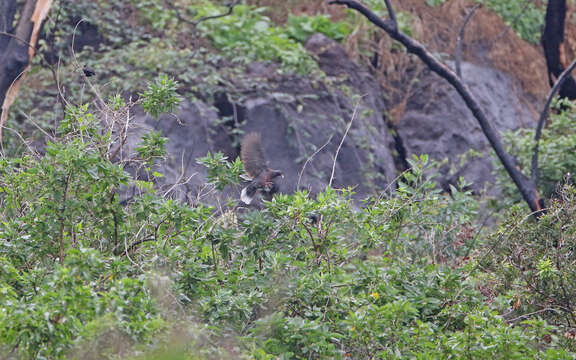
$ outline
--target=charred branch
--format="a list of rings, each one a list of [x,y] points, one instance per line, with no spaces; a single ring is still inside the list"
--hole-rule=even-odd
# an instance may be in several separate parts
[[[468,88],[460,79],[457,75],[444,64],[438,61],[424,46],[401,31],[396,27],[392,26],[389,21],[384,21],[378,16],[370,10],[356,1],[352,0],[331,0],[328,4],[333,4],[344,5],[352,9],[357,11],[378,27],[387,32],[390,37],[399,42],[405,47],[408,52],[417,55],[428,67],[428,68],[450,83],[455,89],[464,101],[478,122],[482,130],[506,171],[512,179],[522,196],[533,212],[539,212],[541,209],[541,202],[535,184],[518,169],[516,160],[505,150],[499,135],[495,130],[477,101]]]
[[[18,0],[3,0],[0,6],[0,118],[0,125],[2,125],[6,117],[4,113],[11,103],[10,100],[7,104],[5,101],[8,92],[15,82],[21,77],[28,65],[32,54],[34,53],[34,45],[37,39],[37,31],[42,21],[38,15],[34,16],[37,6],[40,5],[47,9],[50,5],[51,1],[30,0],[25,1],[19,13],[19,19],[15,29],[12,26],[18,7]],[[35,31],[35,21],[37,22]]]
[[[532,159],[531,168],[531,179],[534,184],[538,184],[539,170],[538,164],[539,148],[539,143],[543,129],[549,114],[549,108],[553,99],[563,86],[564,82],[568,80],[572,71],[576,66],[576,60],[574,60],[568,68],[562,72],[556,83],[551,90],[548,96],[547,100],[541,113],[536,128],[534,142],[535,142]]]
[[[198,26],[201,22],[215,19],[228,16],[232,14],[234,9],[240,2],[240,0],[233,0],[228,6],[227,12],[221,14],[201,17],[195,20],[190,20],[185,17],[181,14],[180,9],[170,1],[164,2],[169,8],[173,10],[178,20],[182,21],[194,27]]]
[[[480,7],[480,4],[476,4],[469,12],[465,18],[462,24],[457,37],[456,49],[455,54],[455,70],[458,77],[462,78],[461,68],[462,50],[462,46],[466,27],[477,9]]]

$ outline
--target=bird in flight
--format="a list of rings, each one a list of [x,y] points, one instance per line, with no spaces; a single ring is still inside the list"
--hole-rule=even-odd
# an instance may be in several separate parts
[[[242,190],[241,195],[241,200],[247,204],[251,204],[257,192],[261,194],[263,199],[270,201],[275,193],[278,191],[278,186],[274,180],[278,177],[284,177],[282,171],[270,169],[267,165],[267,163],[261,142],[261,137],[259,133],[252,132],[244,136],[241,145],[241,159],[244,169],[251,181],[249,185]]]

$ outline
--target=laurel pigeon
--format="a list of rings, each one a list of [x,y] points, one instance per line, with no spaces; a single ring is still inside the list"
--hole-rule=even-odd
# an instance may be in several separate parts
[[[274,180],[278,177],[284,177],[283,173],[278,170],[273,170],[268,167],[264,152],[262,148],[260,134],[252,132],[244,136],[241,146],[241,159],[245,170],[251,181],[249,185],[242,190],[241,195],[241,200],[248,205],[252,202],[257,192],[261,194],[263,199],[270,201],[275,193],[279,190],[278,186]]]

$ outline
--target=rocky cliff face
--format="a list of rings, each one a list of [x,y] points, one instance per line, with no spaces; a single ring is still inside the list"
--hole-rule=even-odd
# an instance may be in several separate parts
[[[179,197],[195,197],[202,192],[205,182],[205,169],[194,160],[210,151],[222,151],[232,159],[239,155],[238,139],[223,130],[221,122],[223,115],[232,116],[235,133],[256,131],[262,134],[263,143],[271,167],[281,170],[287,175],[281,184],[282,192],[291,192],[298,188],[307,188],[314,192],[320,191],[329,183],[337,149],[350,121],[351,128],[343,143],[335,163],[333,186],[338,187],[354,186],[359,198],[385,189],[403,168],[406,156],[428,153],[436,160],[448,160],[440,180],[443,185],[455,182],[458,176],[464,176],[478,190],[487,182],[492,182],[489,146],[477,123],[459,97],[445,81],[425,71],[407,102],[403,117],[392,126],[386,115],[386,93],[370,70],[356,64],[339,44],[321,35],[314,35],[307,42],[307,48],[316,58],[320,67],[327,76],[321,80],[292,77],[274,81],[274,85],[263,92],[247,92],[241,101],[232,102],[227,94],[220,94],[213,105],[200,100],[184,101],[176,117],[165,115],[156,121],[142,115],[136,117],[136,123],[140,125],[136,135],[150,129],[161,129],[164,135],[170,139],[167,148],[170,155],[167,161],[159,165],[166,187],[196,173],[180,191]],[[496,128],[502,131],[533,125],[534,115],[527,110],[523,96],[510,77],[499,71],[471,64],[463,64],[463,76],[489,114]],[[248,68],[255,76],[265,77],[272,73],[265,64],[254,64]],[[470,149],[475,149],[480,156],[462,160],[462,156]],[[139,140],[135,135],[128,145],[132,148]]]
[[[492,162],[491,157],[495,156],[478,123],[455,90],[445,81],[434,74],[427,72],[422,76],[416,89],[407,101],[405,114],[398,124],[398,132],[408,156],[415,154],[428,154],[437,161],[449,160],[441,170],[440,184],[445,188],[450,184],[456,184],[461,175],[471,184],[474,190],[479,191],[487,184],[492,184],[494,180],[492,173]],[[511,78],[500,71],[464,62],[462,67],[463,79],[483,108],[494,126],[500,133],[518,128],[535,126],[536,116],[529,111],[522,93]]]

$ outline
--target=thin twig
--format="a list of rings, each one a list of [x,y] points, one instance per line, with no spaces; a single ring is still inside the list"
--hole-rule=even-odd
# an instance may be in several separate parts
[[[29,47],[33,49],[35,49],[35,46],[34,46],[28,42],[20,38],[13,34],[7,32],[1,31],[0,30],[0,35],[2,35],[10,37],[15,39],[23,43]]]
[[[463,24],[462,24],[457,37],[456,49],[455,58],[455,67],[456,73],[459,78],[462,78],[461,69],[462,47],[465,31],[467,25],[471,19],[475,12],[482,4],[476,4],[470,11],[465,18]]]
[[[130,97],[129,105],[126,108],[126,119],[125,123],[120,132],[120,143],[116,149],[116,150],[111,153],[108,158],[110,162],[111,161],[115,158],[125,145],[128,136],[129,124],[131,119],[130,112],[130,108],[133,104]],[[115,125],[112,123],[111,128]]]
[[[296,189],[300,189],[300,185],[302,176],[308,163],[324,148],[330,143],[334,135],[333,133],[328,139],[324,145],[323,145],[319,148],[309,157],[308,157],[303,166],[300,172]]]
[[[30,153],[35,155],[38,156],[38,154],[23,137],[19,132],[14,129],[11,128],[6,126],[1,126],[1,129],[5,129],[10,131],[17,135],[18,137],[23,143],[27,148]],[[3,146],[1,141],[0,140],[0,145],[1,155],[4,159],[5,156]]]
[[[72,57],[75,63],[77,69],[80,69],[80,73],[84,80],[88,85],[96,97],[99,103],[103,110],[107,110],[108,107],[105,101],[101,98],[100,94],[96,89],[88,78],[81,69],[82,69],[77,59],[74,49],[76,32],[78,27],[81,23],[86,21],[86,19],[80,19],[76,24],[73,30],[71,48]]]
[[[215,19],[231,15],[233,11],[235,6],[239,4],[240,0],[234,0],[229,6],[228,4],[228,9],[226,13],[216,15],[206,16],[200,18],[196,20],[191,20],[187,19],[180,14],[180,9],[169,1],[163,2],[175,12],[176,18],[195,27],[200,23],[204,21]]]
[[[335,170],[337,159],[341,148],[349,131],[357,113],[360,101],[359,99],[355,106],[351,119],[347,127],[339,145],[335,154],[333,162],[332,170],[329,182],[328,187],[331,187],[333,181]]]
[[[139,268],[142,272],[144,271],[142,267],[131,258],[129,254],[129,249],[130,249],[132,245],[128,246],[127,239],[128,238],[124,237],[124,243],[125,251],[123,252],[126,256],[129,261],[135,266]],[[146,225],[146,221],[139,229],[137,233],[134,235],[133,239],[137,239],[140,234],[140,233],[144,228]],[[136,242],[132,242],[133,245]]]
[[[47,137],[53,142],[55,141],[55,138],[45,130],[38,124],[27,114],[25,113],[21,110],[17,111],[23,116],[30,122]]]
[[[70,180],[71,175],[68,175],[65,179],[65,186],[62,200],[62,209],[60,209],[60,214],[59,245],[59,261],[61,265],[64,260],[64,233],[65,223],[64,225],[65,218],[66,206],[68,191]]]
[[[314,237],[311,231],[307,225],[303,223],[302,224],[303,228],[305,229],[309,236],[313,245],[314,251],[316,256],[316,260],[317,260],[319,264],[320,260],[319,248],[315,241]]]
[[[506,320],[507,323],[512,323],[525,318],[535,315],[539,314],[539,313],[551,311],[551,312],[560,313],[557,309],[551,308],[545,308],[540,310],[525,314],[512,319]]]
[[[544,125],[548,117],[549,112],[549,108],[554,97],[560,89],[565,80],[567,79],[572,71],[576,66],[576,60],[574,60],[566,70],[564,70],[551,90],[549,94],[546,102],[540,116],[535,133],[534,142],[535,143],[533,153],[531,167],[531,180],[537,185],[539,175],[538,164],[539,143]]]
[[[179,176],[176,180],[167,191],[165,191],[162,197],[165,198],[178,186],[181,186],[187,184],[192,178],[198,174],[199,173],[195,172],[188,177],[185,181],[181,181],[184,177],[186,170],[186,169],[184,165],[184,159],[185,151],[183,151],[181,155],[181,171]]]
[[[57,69],[55,70],[53,66],[49,64],[48,65],[49,70],[50,70],[56,85],[58,93],[57,96],[58,102],[61,104],[62,108],[63,114],[65,117],[67,107],[69,104],[64,95],[60,85],[59,74],[60,64],[61,60],[59,56],[58,58]]]

